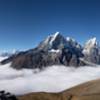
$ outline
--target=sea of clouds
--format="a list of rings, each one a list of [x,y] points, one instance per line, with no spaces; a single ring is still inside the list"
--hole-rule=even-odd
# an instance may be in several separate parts
[[[32,70],[26,69],[20,70],[16,70],[10,67],[10,63],[5,65],[0,65],[0,90],[5,90],[17,95],[19,95],[32,92],[42,92],[40,91],[49,92],[59,92],[74,86],[87,81],[100,78],[100,66],[94,66],[96,67],[91,66],[91,67],[88,66],[76,68],[74,67],[56,66],[49,67],[43,70],[44,71],[39,71],[38,69]],[[0,59],[2,59],[1,57]]]

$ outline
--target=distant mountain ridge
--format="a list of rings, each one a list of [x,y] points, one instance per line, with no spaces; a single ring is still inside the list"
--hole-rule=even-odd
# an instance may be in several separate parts
[[[80,66],[89,65],[93,63],[96,64],[100,64],[100,48],[97,41],[95,37],[89,40],[85,43],[84,47],[81,46],[78,42],[73,39],[69,37],[66,37],[66,38],[61,35],[61,33],[57,32],[54,34],[49,36],[39,44],[36,48],[28,50],[23,52],[19,52],[18,54],[15,54],[9,57],[9,58],[2,61],[1,64],[5,64],[11,62],[11,67],[18,69],[27,68],[39,68],[41,69],[48,66],[57,65],[73,66],[77,67]],[[80,59],[81,57],[82,59],[82,60]]]
[[[5,51],[1,52],[0,53],[0,57],[7,57],[11,56],[15,54],[18,54],[20,51],[13,49],[15,50],[13,50],[10,52]]]

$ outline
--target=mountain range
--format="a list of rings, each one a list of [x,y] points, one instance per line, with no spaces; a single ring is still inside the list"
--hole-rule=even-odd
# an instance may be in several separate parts
[[[62,36],[60,32],[57,32],[52,35],[49,36],[41,42],[40,43],[36,48],[30,49],[26,51],[20,52],[13,54],[6,59],[0,62],[3,65],[9,63],[11,63],[11,67],[15,68],[16,69],[21,69],[25,68],[29,69],[33,69],[37,68],[42,69],[48,66],[57,65],[64,65],[68,67],[69,66],[73,66],[77,67],[81,66],[90,65],[94,66],[95,65],[100,64],[100,49],[99,44],[96,39],[96,37],[90,39],[86,42],[84,46],[82,46],[75,40],[73,38],[67,37]]]

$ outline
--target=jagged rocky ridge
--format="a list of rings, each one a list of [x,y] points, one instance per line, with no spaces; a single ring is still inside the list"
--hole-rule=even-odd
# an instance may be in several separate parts
[[[96,40],[96,38],[93,38],[87,41],[84,47],[83,47],[77,42],[73,39],[69,37],[65,38],[58,32],[57,32],[53,35],[51,35],[49,36],[36,47],[36,48],[28,50],[29,51],[20,52],[17,54],[15,54],[6,59],[2,61],[1,60],[1,64],[6,64],[10,62],[11,62],[11,67],[18,69],[27,68],[38,68],[43,69],[45,67],[53,65],[59,65],[72,66],[76,66],[76,67],[80,66],[96,64],[100,64],[100,53],[99,46]]]

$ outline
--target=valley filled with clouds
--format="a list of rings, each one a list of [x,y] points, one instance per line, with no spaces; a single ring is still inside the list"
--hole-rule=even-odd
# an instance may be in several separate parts
[[[15,94],[18,95],[24,94],[32,92],[42,92],[40,91],[49,92],[59,92],[72,87],[84,82],[91,80],[100,78],[100,66],[84,66],[75,68],[75,67],[57,66],[52,66],[48,67],[41,71],[42,70],[36,69],[26,69],[16,70],[10,67],[10,63],[5,65],[0,65],[0,90],[5,90]],[[1,57],[0,59],[2,59]]]

